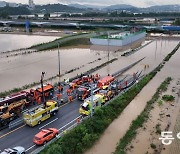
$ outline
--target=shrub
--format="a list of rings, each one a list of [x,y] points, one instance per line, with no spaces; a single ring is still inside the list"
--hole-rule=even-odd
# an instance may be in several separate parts
[[[156,145],[152,143],[150,145],[152,149],[156,149]]]
[[[175,99],[175,97],[171,95],[163,95],[162,98],[164,101],[174,101]]]

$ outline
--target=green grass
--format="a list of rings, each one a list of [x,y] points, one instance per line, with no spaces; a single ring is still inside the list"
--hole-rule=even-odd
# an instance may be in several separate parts
[[[163,102],[161,99],[157,101],[157,102],[160,107],[163,103]]]
[[[73,45],[86,44],[84,45],[89,44],[88,42],[88,38],[84,37],[83,38],[84,33],[79,33],[79,34],[68,36],[64,36],[66,37],[59,38],[53,41],[45,43],[38,44],[30,47],[29,49],[35,49],[39,51],[48,50],[58,48],[58,42],[61,48],[62,47]],[[70,38],[70,40],[64,41],[63,40],[67,38]],[[76,36],[81,36],[82,34],[82,38],[76,38]]]
[[[175,97],[171,95],[163,95],[162,98],[164,101],[174,101],[175,99]]]

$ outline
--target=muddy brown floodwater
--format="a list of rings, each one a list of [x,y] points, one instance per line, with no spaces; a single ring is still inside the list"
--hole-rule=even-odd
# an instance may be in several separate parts
[[[150,100],[153,95],[158,87],[159,87],[161,83],[166,77],[170,76],[177,79],[178,78],[180,73],[179,71],[180,63],[178,59],[180,58],[180,48],[175,55],[172,58],[165,66],[160,73],[159,73],[149,82],[135,98],[124,110],[120,116],[115,120],[110,125],[105,131],[100,138],[93,147],[86,152],[84,153],[89,154],[110,154],[115,151],[117,144],[121,138],[125,135],[126,132],[129,128],[133,120],[135,120],[138,115],[142,112],[145,107],[146,103]],[[158,42],[155,41],[149,45],[132,55],[128,57],[129,60],[133,60],[142,57],[147,57],[143,61],[134,67],[130,70],[125,73],[130,73],[134,72],[136,70],[143,69],[145,64],[149,64],[149,69],[144,73],[146,73],[153,69],[154,67],[158,65],[167,54],[171,52],[178,43],[178,41],[158,40],[156,41]],[[135,154],[144,154],[143,146],[142,145],[140,149],[137,148],[137,153],[132,153]],[[116,67],[121,67],[121,65],[116,62],[116,65],[114,64],[111,65],[111,68]],[[119,61],[123,61],[124,57],[119,60]]]
[[[111,74],[120,69],[121,69],[129,64],[134,62],[144,57],[146,58],[125,73],[123,74],[132,74],[137,71],[143,70],[143,73],[147,73],[151,70],[155,68],[163,59],[167,54],[171,52],[178,43],[178,40],[163,40],[159,39],[154,41],[153,42],[141,49],[137,51],[133,54],[127,57],[121,56],[123,54],[120,52],[111,52],[110,54],[110,58],[115,57],[119,57],[118,60],[113,63],[112,63],[105,67],[100,70],[96,71],[102,75],[107,75],[108,73]],[[149,66],[144,69],[146,64],[147,67],[147,65]],[[101,54],[101,52],[98,53]]]
[[[46,71],[45,79],[54,76],[58,73],[58,63],[57,50],[53,50],[44,52],[21,55],[5,58],[0,58],[0,80],[1,84],[0,88],[0,92],[11,89],[17,87],[23,87],[21,86],[31,83],[40,81],[40,76],[42,71]],[[144,64],[149,64],[152,69],[156,64],[160,62],[161,59],[168,53],[177,45],[177,41],[173,40],[173,41],[158,40],[157,42],[155,41],[148,45],[131,55],[127,57],[123,57],[120,55],[124,52],[110,52],[110,59],[117,57],[119,57],[118,61],[116,61],[109,65],[101,69],[96,72],[103,76],[107,75],[108,73],[111,74],[144,57],[146,57],[142,62],[126,73],[132,73],[137,70],[141,70],[144,68]],[[107,61],[108,60],[107,55],[107,51],[101,51],[91,50],[87,45],[87,48],[60,49],[61,61],[61,74],[63,74],[67,71],[79,67],[79,69],[75,71],[68,74],[61,78],[61,80],[69,78],[86,71],[99,65]],[[57,79],[52,81],[53,82],[57,82]]]
[[[20,55],[12,57],[6,58],[1,58],[0,63],[0,79],[2,86],[1,84],[0,90],[1,92],[16,87],[20,87],[27,84],[39,81],[40,79],[41,72],[44,71],[46,72],[45,79],[54,76],[58,73],[58,63],[57,50],[52,50],[54,51],[51,51],[36,53],[25,55]],[[89,50],[90,49],[83,49],[76,48],[72,49],[61,49],[60,53],[61,61],[61,72],[62,74],[74,68],[79,67],[81,68],[63,77],[64,78],[68,78],[76,75],[79,73],[85,72],[89,69],[106,61],[103,57],[105,56],[104,54],[98,55],[94,52]],[[100,58],[103,60],[98,60],[98,58]],[[92,62],[94,63],[89,63]]]
[[[5,51],[9,51],[22,48],[26,48],[36,44],[47,42],[54,40],[60,37],[50,36],[41,36],[25,35],[9,34],[0,34],[0,53]]]

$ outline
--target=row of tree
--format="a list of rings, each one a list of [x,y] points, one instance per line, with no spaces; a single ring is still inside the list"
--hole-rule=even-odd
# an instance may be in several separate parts
[[[26,15],[31,14],[30,10],[25,7],[21,6],[17,7],[11,7],[8,6],[0,8],[0,17],[4,18],[8,18],[8,16],[13,15]]]
[[[62,14],[62,17],[162,17],[160,16],[169,17],[178,17],[180,16],[180,12],[174,13],[176,12],[166,12],[162,13],[164,12],[158,13],[133,13],[122,11],[112,11],[114,12],[107,13],[103,12],[105,13],[99,12],[88,12],[80,14],[79,13],[75,14],[72,14],[68,13]]]
[[[178,19],[176,19],[174,23],[174,25],[180,26],[180,18]]]

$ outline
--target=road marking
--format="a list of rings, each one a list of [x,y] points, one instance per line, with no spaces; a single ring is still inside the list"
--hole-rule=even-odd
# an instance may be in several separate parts
[[[21,128],[23,128],[26,124],[23,125],[5,134],[1,136],[0,135],[0,139],[18,130]],[[61,108],[66,105],[70,103],[69,102],[59,107],[60,108]]]
[[[60,130],[64,128],[71,123],[77,119],[81,117],[82,116],[79,116],[77,117],[62,127],[57,130]]]
[[[26,150],[24,151],[26,152],[30,150],[31,149],[36,146],[35,143],[34,145],[30,147]]]
[[[0,135],[0,139],[16,131],[20,129],[21,128],[22,128],[27,124],[25,124],[21,126],[5,134],[1,136]]]
[[[41,129],[46,126],[52,123],[57,120],[59,119],[57,118],[53,120],[39,128],[40,129]]]

